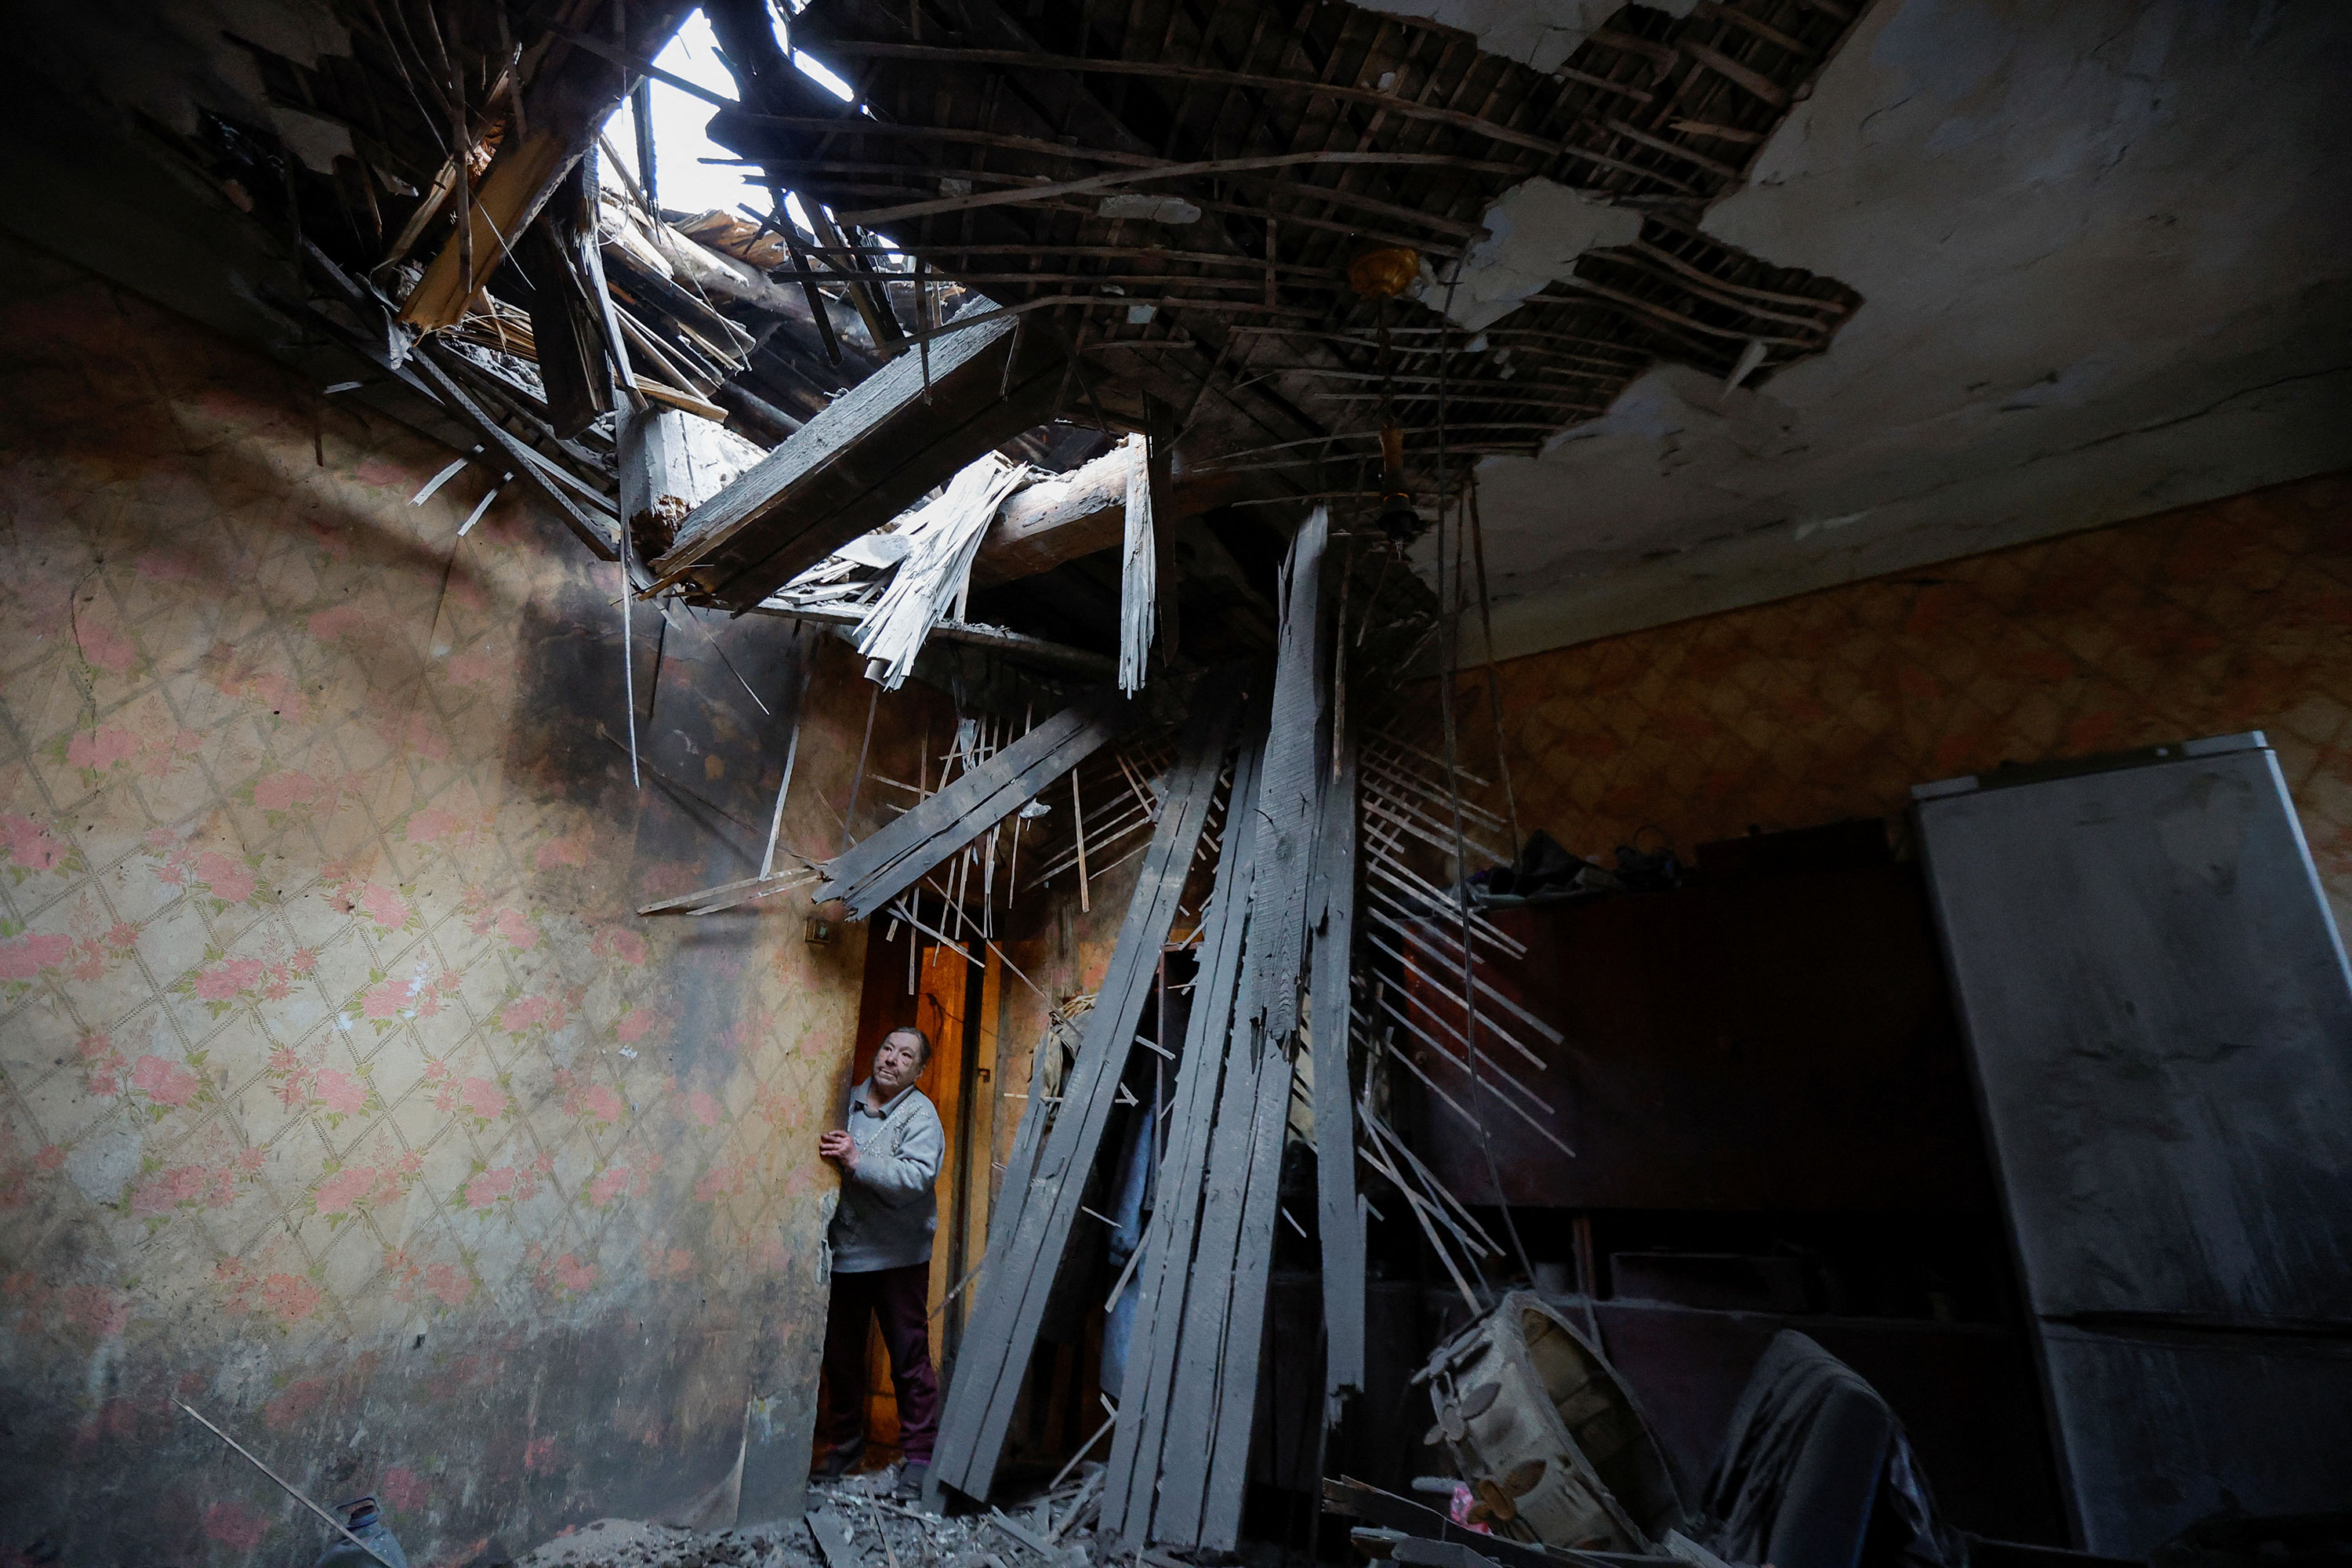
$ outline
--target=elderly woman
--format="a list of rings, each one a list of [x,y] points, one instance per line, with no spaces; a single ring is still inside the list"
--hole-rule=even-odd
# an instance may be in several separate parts
[[[841,1169],[844,1183],[830,1231],[832,1282],[824,1357],[832,1415],[826,1447],[813,1470],[817,1479],[837,1478],[856,1468],[864,1456],[867,1379],[866,1340],[868,1319],[878,1319],[894,1375],[903,1464],[898,1490],[919,1490],[926,1475],[937,1428],[939,1391],[929,1352],[928,1288],[937,1211],[934,1185],[943,1156],[944,1134],[935,1106],[913,1085],[931,1056],[931,1043],[921,1030],[909,1027],[892,1031],[877,1049],[869,1078],[850,1090],[845,1129],[822,1134],[818,1152]]]

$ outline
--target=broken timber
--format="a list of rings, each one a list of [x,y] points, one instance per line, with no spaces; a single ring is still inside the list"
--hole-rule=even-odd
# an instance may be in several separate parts
[[[985,648],[1026,664],[1064,670],[1092,679],[1107,681],[1116,677],[1118,662],[1111,657],[993,626],[944,619],[933,625],[929,635],[934,639]],[[772,597],[753,607],[751,613],[803,622],[852,633],[864,624],[864,609],[829,606],[796,606]]]
[[[1325,768],[1322,572],[1328,518],[1318,508],[1295,539],[1285,567],[1283,624],[1266,737],[1245,795],[1240,768],[1227,828],[1234,858],[1221,869],[1204,944],[1104,1504],[1104,1528],[1119,1530],[1128,1543],[1229,1550],[1237,1543],[1255,1411],[1280,1164],[1295,1079],[1300,967]]]
[[[987,587],[1045,573],[1069,561],[1115,548],[1122,542],[1131,458],[1117,448],[1066,473],[1042,479],[1010,496],[982,541],[971,574],[973,587]],[[1215,510],[1241,494],[1240,486],[1230,477],[1213,475],[1176,480],[1162,487],[1155,477],[1152,506],[1156,522],[1166,525]]]
[[[1116,735],[1130,719],[1127,703],[1114,693],[1097,691],[1041,723],[1012,745],[998,752],[824,865],[825,880],[814,892],[815,901],[844,900],[848,919],[862,919],[884,906],[930,870],[983,834]]]
[[[1058,1269],[1146,1004],[1153,993],[1162,952],[1223,769],[1231,704],[1210,700],[1188,719],[1160,817],[1096,1003],[1085,1017],[1079,1051],[1062,1084],[1061,1105],[1017,1191],[1008,1181],[991,1230],[986,1277],[979,1289],[943,1415],[929,1484],[985,1499]]]
[[[1244,745],[1234,773],[1223,848],[1209,905],[1203,911],[1198,970],[1158,1185],[1159,1198],[1143,1244],[1140,1288],[1103,1505],[1102,1526],[1139,1546],[1149,1539],[1183,1313],[1202,1209],[1199,1198],[1210,1158],[1211,1140],[1246,928],[1259,818],[1255,807],[1265,742],[1255,737]]]
[[[1317,1154],[1325,1331],[1326,1426],[1337,1423],[1340,1395],[1364,1388],[1365,1239],[1353,1169],[1355,1136],[1349,1047],[1357,840],[1356,763],[1353,738],[1340,722],[1332,742],[1336,764],[1323,790],[1315,868],[1308,903],[1312,942],[1309,981],[1314,1122]]]
[[[684,582],[691,592],[738,611],[757,607],[768,595],[849,541],[890,521],[950,479],[978,454],[1051,418],[1065,371],[1065,353],[1052,331],[1041,326],[1021,331],[1014,317],[999,317],[936,337],[926,355],[902,354],[828,406],[724,490],[693,509],[669,551],[652,564],[661,584]]]
[[[1217,1205],[1220,1184],[1237,1189],[1238,1205],[1220,1205],[1204,1221],[1195,1281],[1213,1284],[1221,1272],[1230,1279],[1230,1294],[1220,1303],[1215,1290],[1196,1290],[1188,1310],[1170,1430],[1212,1433],[1212,1442],[1171,1443],[1163,1453],[1160,1497],[1150,1534],[1163,1543],[1228,1550],[1237,1545],[1255,1404],[1281,1159],[1292,1093],[1307,875],[1312,859],[1322,757],[1323,699],[1328,684],[1321,668],[1321,576],[1328,516],[1318,507],[1295,536],[1284,573],[1285,601],[1271,719],[1255,807],[1260,827],[1244,971],[1232,1030],[1226,1092],[1220,1105],[1216,1151],[1213,1149],[1209,1203]],[[1227,1212],[1237,1219],[1228,1253],[1223,1247]]]
[[[602,125],[627,94],[629,76],[600,57],[557,38],[549,44],[541,67],[520,98],[520,125],[509,127],[478,185],[460,204],[457,227],[436,255],[403,307],[400,320],[426,332],[457,325],[556,189],[586,153]],[[660,53],[691,6],[677,0],[663,1],[621,13],[632,25],[623,47],[643,58]]]

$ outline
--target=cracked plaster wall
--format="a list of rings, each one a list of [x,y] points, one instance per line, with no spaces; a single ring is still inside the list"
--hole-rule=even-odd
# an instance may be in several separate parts
[[[11,631],[0,666],[0,1371],[11,1405],[0,1447],[0,1552],[10,1561],[307,1562],[320,1528],[172,1406],[184,1397],[325,1501],[373,1489],[417,1563],[464,1563],[495,1535],[512,1550],[601,1514],[764,1518],[798,1506],[823,1317],[822,1231],[835,1184],[813,1148],[853,1047],[865,930],[813,947],[789,899],[734,917],[646,921],[636,903],[744,874],[758,859],[785,738],[703,640],[681,628],[663,647],[642,791],[629,786],[614,571],[511,493],[457,541],[483,479],[464,473],[421,508],[407,501],[447,456],[400,426],[298,392],[278,365],[16,241],[0,246],[0,601]],[[868,705],[853,658],[823,643],[784,842],[817,854],[835,845]],[[772,694],[797,686],[792,633],[756,619],[714,628],[743,679]],[[913,689],[881,700],[873,767],[911,777],[916,731],[950,724],[936,695]],[[658,637],[639,616],[636,675],[650,684]]]
[[[1670,364],[1644,375],[1603,416],[1556,438],[1541,458],[1488,457],[1478,469],[1499,644],[1508,656],[1745,605],[2221,496],[2339,466],[2352,444],[2352,205],[2338,151],[2352,135],[2352,9],[2271,0],[1881,0],[1765,150],[1750,184],[1706,214],[1704,230],[1773,260],[1841,279],[1866,300],[1824,354],[1727,396],[1714,380]]]

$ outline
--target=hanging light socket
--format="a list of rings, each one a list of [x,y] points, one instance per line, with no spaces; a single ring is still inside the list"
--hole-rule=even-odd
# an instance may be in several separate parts
[[[1360,296],[1370,300],[1385,300],[1401,295],[1419,279],[1422,261],[1419,252],[1408,247],[1385,247],[1361,252],[1349,263],[1348,277],[1351,288]]]

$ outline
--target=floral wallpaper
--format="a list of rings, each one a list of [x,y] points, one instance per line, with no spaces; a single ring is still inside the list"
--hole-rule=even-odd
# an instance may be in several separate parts
[[[1572,850],[1604,858],[1645,826],[1659,828],[1686,856],[1702,840],[1864,815],[1901,816],[1913,784],[1991,768],[2260,728],[2275,749],[2339,923],[2352,923],[2352,473],[2300,481],[2067,537],[1509,661],[1500,667],[1507,754],[1523,826],[1548,828]],[[1481,672],[1465,679],[1463,725],[1466,764],[1486,770],[1494,735]]]
[[[835,847],[869,702],[846,650],[765,621],[667,626],[641,609],[635,650],[643,787],[631,786],[616,575],[510,490],[461,539],[457,529],[494,477],[468,471],[412,505],[448,454],[360,405],[296,386],[277,365],[12,241],[0,255],[0,1367],[13,1406],[0,1438],[0,1558],[223,1562],[315,1552],[319,1527],[173,1406],[184,1398],[326,1500],[375,1490],[415,1562],[466,1563],[497,1532],[510,1550],[602,1513],[770,1517],[797,1499],[822,1315],[820,1237],[835,1182],[813,1150],[853,1043],[864,930],[810,944],[793,899],[702,921],[638,919],[636,904],[755,870],[782,760],[800,658],[818,658],[784,839],[817,854]],[[912,688],[876,708],[875,766],[911,771]]]

